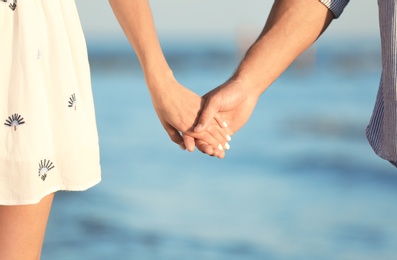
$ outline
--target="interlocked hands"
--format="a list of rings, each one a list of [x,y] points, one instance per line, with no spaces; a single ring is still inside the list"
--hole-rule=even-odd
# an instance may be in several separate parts
[[[236,81],[230,80],[201,97],[178,83],[175,79],[165,82],[161,84],[167,84],[167,91],[162,93],[151,93],[152,101],[156,112],[164,128],[173,142],[177,144],[184,150],[193,151],[196,146],[202,152],[211,156],[215,156],[219,158],[224,158],[226,150],[230,149],[229,141],[231,140],[231,136],[245,124],[249,118],[257,102],[258,97],[246,92],[242,84]],[[157,89],[163,89],[161,86]]]

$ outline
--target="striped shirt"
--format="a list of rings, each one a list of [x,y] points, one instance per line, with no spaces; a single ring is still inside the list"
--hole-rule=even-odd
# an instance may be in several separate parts
[[[374,110],[366,130],[367,139],[377,155],[384,159],[389,161],[397,167],[397,99],[396,95],[397,81],[397,39],[396,35],[397,29],[397,0],[378,0],[380,33],[381,37],[382,59],[382,72]],[[349,0],[318,0],[331,10],[337,19],[343,11],[344,7],[348,4]]]

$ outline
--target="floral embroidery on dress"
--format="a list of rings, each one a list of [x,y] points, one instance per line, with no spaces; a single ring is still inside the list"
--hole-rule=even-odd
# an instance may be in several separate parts
[[[11,4],[11,0],[0,0],[0,1],[5,2],[5,3],[10,2],[9,7],[13,12],[16,8],[17,6],[17,0],[13,0]]]
[[[40,49],[37,50],[36,59],[39,60],[40,60],[42,56],[42,53]]]
[[[4,124],[5,125],[11,127],[13,127],[15,132],[17,130],[17,126],[21,125],[25,123],[23,120],[25,119],[23,118],[22,117],[22,116],[16,113],[7,118]]]
[[[73,93],[70,97],[68,103],[69,103],[68,107],[70,108],[74,108],[75,111],[77,107],[77,102],[75,94]]]
[[[48,172],[55,167],[51,161],[49,160],[43,159],[45,160],[41,160],[39,164],[39,168],[38,173],[40,174],[38,175],[44,182],[45,180]]]

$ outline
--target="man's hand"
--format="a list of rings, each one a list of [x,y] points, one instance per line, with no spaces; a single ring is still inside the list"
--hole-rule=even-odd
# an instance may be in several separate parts
[[[228,126],[233,133],[240,129],[247,121],[251,115],[260,95],[273,83],[292,62],[297,57],[315,41],[327,27],[331,22],[334,17],[331,11],[326,8],[322,3],[316,0],[276,0],[274,3],[265,25],[259,37],[246,53],[244,58],[231,78],[225,83],[204,96],[206,100],[205,104],[197,125],[194,130],[199,133],[207,129],[211,121],[215,115],[219,115],[228,122]]]
[[[249,119],[257,103],[259,96],[253,94],[246,91],[247,88],[241,83],[232,79],[204,95],[205,103],[197,125],[194,129],[195,133],[200,133],[206,130],[210,125],[216,115],[220,116],[226,123],[231,135],[240,129]]]

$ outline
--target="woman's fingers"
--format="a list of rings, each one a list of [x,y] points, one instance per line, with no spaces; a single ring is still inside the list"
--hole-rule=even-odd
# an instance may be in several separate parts
[[[192,137],[191,136],[182,134],[182,137],[184,141],[184,144],[186,148],[189,152],[193,152],[195,148],[196,144],[195,146],[195,139]]]
[[[186,150],[186,146],[185,145],[184,140],[181,135],[180,132],[169,124],[162,121],[161,122],[162,124],[164,129],[165,129],[171,140],[175,143],[179,145],[179,146],[182,150]]]
[[[227,128],[227,123],[221,116],[217,115],[212,119],[210,124],[205,131],[199,133],[195,132],[189,131],[183,134],[184,143],[187,148],[187,150],[192,151],[194,150],[194,145],[202,152],[206,154],[220,158],[224,158],[225,154],[225,151],[230,149],[229,141],[231,140],[232,131]]]
[[[211,146],[207,143],[202,140],[196,140],[196,146],[198,149],[199,150],[204,153],[211,156],[217,157],[221,159],[225,157],[225,151],[223,150],[221,151],[217,149],[212,148],[212,146]]]
[[[196,146],[198,147],[199,150],[209,155],[218,157],[223,158],[224,154],[223,150],[231,148],[227,141],[227,128],[220,128],[214,120],[213,123],[206,131],[200,133],[196,133],[192,131],[187,132],[182,134],[175,128],[169,124],[162,121],[161,123],[172,141],[180,146],[182,150],[186,150],[193,152]],[[198,140],[200,146],[201,147],[197,146]]]
[[[218,148],[220,150],[228,150],[230,149],[230,145],[228,143],[228,134],[227,129],[223,128],[221,128],[217,125],[215,124],[216,122],[217,121],[213,120],[213,124],[208,127],[206,131],[207,132],[214,138],[219,142],[218,147],[215,148]]]
[[[214,151],[217,149],[215,149],[207,143],[202,140],[196,140],[195,144],[196,144],[197,149],[201,151],[201,152],[206,154],[210,156],[214,156]]]

